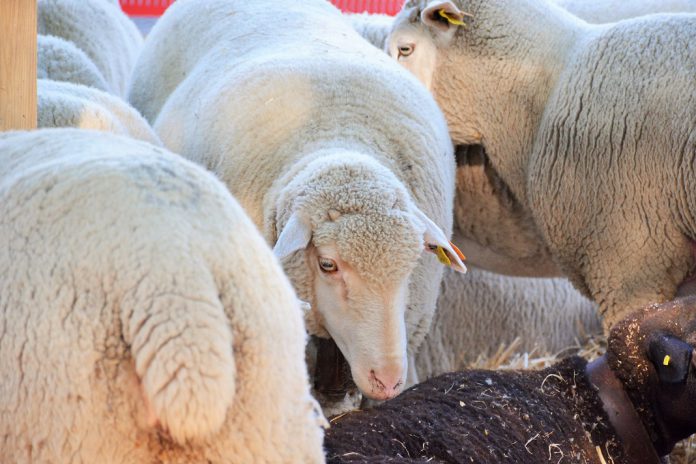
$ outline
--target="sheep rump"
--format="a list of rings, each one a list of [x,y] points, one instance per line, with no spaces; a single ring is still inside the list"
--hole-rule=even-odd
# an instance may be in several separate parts
[[[0,134],[0,236],[4,242],[0,254],[5,273],[0,281],[0,368],[5,375],[0,385],[0,461],[5,462],[236,462],[323,462],[318,407],[310,395],[304,359],[304,330],[296,297],[267,245],[222,184],[204,170],[162,149],[134,140],[103,133],[68,129]]]

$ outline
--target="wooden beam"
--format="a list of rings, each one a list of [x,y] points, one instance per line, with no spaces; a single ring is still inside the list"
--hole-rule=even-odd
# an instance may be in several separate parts
[[[0,0],[0,69],[0,131],[37,128],[37,0]]]

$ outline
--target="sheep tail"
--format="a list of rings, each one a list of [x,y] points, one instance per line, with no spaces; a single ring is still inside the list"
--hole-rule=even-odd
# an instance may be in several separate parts
[[[150,423],[167,431],[174,440],[181,444],[205,439],[220,430],[235,394],[235,367],[232,348],[232,335],[224,309],[216,294],[214,299],[198,299],[170,293],[155,296],[148,305],[130,312],[126,327],[131,331],[124,334],[130,344],[137,374],[140,380]]]

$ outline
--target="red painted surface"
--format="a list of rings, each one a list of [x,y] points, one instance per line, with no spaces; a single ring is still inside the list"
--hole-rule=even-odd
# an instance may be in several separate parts
[[[343,11],[358,13],[364,12],[394,15],[399,12],[405,0],[329,0],[335,5]],[[160,16],[175,0],[119,0],[124,12],[132,16]]]

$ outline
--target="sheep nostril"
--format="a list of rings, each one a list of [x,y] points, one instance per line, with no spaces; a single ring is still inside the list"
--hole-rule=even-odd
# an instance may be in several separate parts
[[[370,378],[371,382],[376,389],[382,391],[380,390],[385,390],[386,388],[385,384],[378,378],[377,377],[374,370],[370,370]]]

